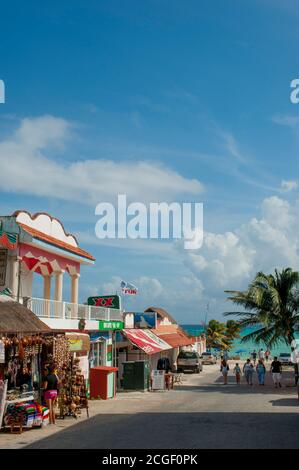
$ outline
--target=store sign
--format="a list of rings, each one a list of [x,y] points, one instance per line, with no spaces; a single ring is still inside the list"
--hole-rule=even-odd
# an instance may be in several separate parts
[[[7,260],[7,250],[5,249],[0,249],[0,286],[4,286],[5,284],[6,278]]]
[[[110,320],[112,321],[100,320],[99,323],[99,329],[100,331],[111,330],[111,331],[116,330],[120,330],[124,329],[124,322],[120,321]]]
[[[4,364],[5,362],[5,347],[4,342],[0,340],[0,364]]]
[[[165,388],[165,371],[163,370],[153,370],[151,375],[152,381],[152,390],[164,390]]]
[[[69,349],[71,352],[80,351],[83,349],[83,341],[79,339],[68,339],[69,343]]]
[[[118,295],[110,295],[108,296],[101,296],[89,297],[87,301],[88,305],[92,306],[110,308],[116,309],[120,309],[120,299]]]
[[[140,328],[140,329],[144,328],[148,329],[148,328],[152,329],[156,328],[157,318],[157,313],[155,312],[150,312],[146,313],[140,312],[142,313],[134,312],[134,328]]]

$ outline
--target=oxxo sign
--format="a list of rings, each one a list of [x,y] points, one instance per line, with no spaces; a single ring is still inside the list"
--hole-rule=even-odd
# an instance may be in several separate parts
[[[111,330],[120,330],[124,329],[124,322],[115,320],[100,320],[99,323],[99,329],[100,331]]]

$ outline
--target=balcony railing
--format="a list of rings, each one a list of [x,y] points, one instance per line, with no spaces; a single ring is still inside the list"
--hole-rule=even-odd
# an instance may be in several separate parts
[[[40,318],[67,319],[73,319],[77,320],[81,319],[90,320],[122,320],[123,316],[121,311],[117,309],[91,306],[60,301],[50,300],[38,298],[24,298],[22,302]]]

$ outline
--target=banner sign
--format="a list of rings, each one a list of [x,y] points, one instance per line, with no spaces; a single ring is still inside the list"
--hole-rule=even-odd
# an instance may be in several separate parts
[[[164,390],[165,388],[165,371],[163,370],[152,370],[151,379],[152,377],[152,390]]]
[[[156,328],[157,315],[156,312],[150,312],[146,313],[142,312],[141,313],[137,312],[134,312],[134,328],[141,328],[139,329],[145,328],[149,329],[148,328],[152,329]]]
[[[120,330],[124,329],[124,322],[122,321],[110,320],[100,320],[99,323],[99,330],[102,331],[109,330],[113,331],[114,330]]]
[[[130,341],[132,343],[140,349],[142,349],[145,353],[149,355],[166,350],[173,348],[170,345],[160,338],[154,334],[151,330],[135,329],[126,329],[122,331]]]
[[[107,308],[120,309],[120,299],[118,295],[106,295],[104,296],[99,296],[89,297],[87,301],[88,305],[92,306],[103,307]]]
[[[125,281],[121,281],[120,286],[123,294],[126,295],[137,295],[138,293],[138,288],[132,284]]]
[[[0,286],[4,286],[5,284],[6,278],[7,260],[7,250],[5,249],[0,249]]]

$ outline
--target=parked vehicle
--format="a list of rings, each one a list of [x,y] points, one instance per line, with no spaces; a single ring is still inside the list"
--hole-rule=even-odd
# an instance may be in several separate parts
[[[282,365],[291,365],[293,364],[292,360],[292,356],[291,353],[281,353],[278,358]]]
[[[215,364],[217,363],[217,359],[215,355],[209,352],[203,352],[200,357],[202,361],[202,364]]]
[[[202,363],[200,357],[198,353],[194,351],[181,351],[178,356],[177,359],[177,371],[179,372],[183,372],[186,370],[192,371],[195,373],[200,373],[202,370]]]

